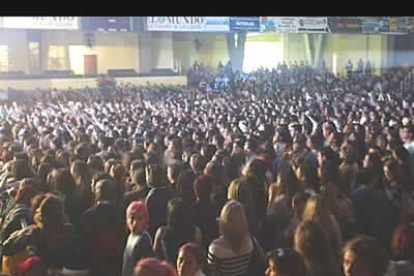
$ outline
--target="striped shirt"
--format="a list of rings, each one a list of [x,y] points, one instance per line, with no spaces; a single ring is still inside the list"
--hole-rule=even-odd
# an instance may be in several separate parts
[[[215,276],[247,276],[249,265],[253,255],[253,244],[251,238],[242,248],[240,254],[235,254],[231,249],[224,245],[223,237],[220,237],[212,242],[209,247],[208,252],[208,260],[210,275]]]

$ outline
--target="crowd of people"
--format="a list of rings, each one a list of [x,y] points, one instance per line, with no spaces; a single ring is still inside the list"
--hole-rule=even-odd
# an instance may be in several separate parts
[[[201,91],[195,86],[176,86],[116,87],[114,92],[105,96],[92,89],[60,91],[54,90],[35,100],[14,102],[4,101],[0,107],[0,202],[2,271],[11,275],[172,276],[329,276],[402,276],[414,274],[414,96],[400,82],[406,80],[407,69],[394,69],[381,75],[361,74],[350,78],[317,71],[306,65],[288,66],[284,63],[273,70],[261,69],[248,74],[237,72],[230,74],[231,90],[214,92]]]

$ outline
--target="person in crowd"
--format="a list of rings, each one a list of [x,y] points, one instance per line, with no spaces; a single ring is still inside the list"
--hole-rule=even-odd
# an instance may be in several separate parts
[[[302,255],[306,266],[307,275],[339,275],[339,264],[335,257],[335,253],[333,251],[326,231],[314,221],[307,220],[300,223],[296,231],[294,238],[294,249]]]
[[[166,226],[163,226],[158,229],[155,236],[153,248],[154,252],[159,258],[164,259],[173,265],[175,265],[177,260],[178,250],[183,244],[190,242],[202,243],[202,235],[199,227],[194,224],[190,210],[181,198],[176,197],[169,201],[167,209],[167,221]]]
[[[134,270],[134,276],[177,276],[177,274],[173,267],[168,263],[155,258],[144,258],[139,261],[136,266]]]
[[[94,189],[95,204],[83,214],[81,218],[80,229],[82,236],[83,249],[85,253],[85,257],[87,265],[92,275],[117,275],[121,272],[122,262],[122,254],[124,247],[126,235],[124,225],[123,207],[116,204],[117,196],[117,185],[113,180],[103,179],[98,181]]]
[[[383,276],[387,270],[388,264],[388,258],[385,251],[375,239],[371,237],[362,235],[354,238],[346,243],[342,250],[343,254],[343,259],[342,263],[343,271],[345,276],[363,276],[367,275],[378,276]]]
[[[148,211],[145,203],[137,201],[133,201],[128,207],[126,212],[127,226],[130,233],[127,239],[127,242],[124,251],[123,257],[122,276],[134,276],[134,271],[135,265],[139,260],[144,258],[153,257],[152,240],[150,236],[146,230],[148,226],[149,218]]]
[[[250,260],[260,260],[264,262],[264,255],[259,253],[262,250],[255,239],[250,236],[248,223],[244,208],[242,204],[234,200],[231,200],[226,203],[221,212],[219,221],[220,237],[212,242],[209,247],[207,258],[211,275],[217,276],[238,274],[245,275],[249,272]],[[252,266],[259,270],[260,266],[257,264]],[[256,272],[255,276],[261,274]],[[253,258],[252,256],[257,256],[257,258]]]
[[[203,240],[203,248],[207,249],[209,245],[212,241],[218,237],[217,224],[217,218],[219,214],[219,211],[213,201],[214,191],[215,188],[213,180],[211,177],[204,175],[199,175],[196,179],[194,183],[194,191],[197,199],[193,207],[194,211],[195,224],[200,228],[202,234]]]
[[[176,267],[177,267],[178,276],[205,276],[204,272],[202,272],[206,269],[207,259],[204,250],[198,244],[194,243],[187,243],[182,246],[179,250]]]
[[[21,230],[16,231],[11,234],[8,239],[3,242],[3,256],[11,256],[15,255],[29,247],[33,249],[36,255],[40,257],[47,267],[60,269],[68,263],[70,259],[76,252],[75,233],[73,225],[66,222],[65,212],[63,202],[59,197],[52,195],[47,195],[41,202],[36,212],[34,219],[35,224],[28,226]]]
[[[290,248],[279,248],[268,253],[267,257],[268,265],[266,272],[266,276],[276,276],[280,275],[293,276],[302,276],[306,275],[306,267],[303,258],[299,253],[294,250]]]

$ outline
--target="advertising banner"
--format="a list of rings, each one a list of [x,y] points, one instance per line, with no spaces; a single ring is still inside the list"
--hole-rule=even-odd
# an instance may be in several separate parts
[[[229,17],[146,17],[146,31],[158,31],[197,32],[227,32],[230,30],[229,23]]]
[[[298,17],[297,20],[298,28],[298,32],[301,33],[326,33],[328,28],[328,21],[327,17]]]
[[[230,30],[230,28],[229,17],[205,17],[205,31],[208,32],[229,32]]]
[[[190,17],[146,17],[146,30],[151,31],[170,31],[191,32],[203,32],[205,29],[205,17],[198,17],[194,16],[194,17],[188,16]]]
[[[328,20],[328,32],[333,33],[362,33],[362,26],[363,18],[361,17],[329,17]]]
[[[230,31],[253,32],[260,32],[260,17],[230,17],[229,19]]]
[[[407,32],[407,18],[405,17],[381,17],[379,21],[379,31],[380,33],[389,34],[406,34]]]
[[[378,17],[366,17],[362,22],[362,33],[367,33],[365,34],[373,33],[371,34],[377,33],[379,32],[380,22],[380,18]]]
[[[33,29],[56,30],[79,30],[79,17],[3,17],[0,21],[0,27],[12,29]]]
[[[297,33],[298,31],[298,22],[296,17],[261,17],[261,32],[266,32],[287,33]]]

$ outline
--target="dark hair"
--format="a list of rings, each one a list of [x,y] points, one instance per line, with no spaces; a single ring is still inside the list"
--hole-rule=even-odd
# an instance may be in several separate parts
[[[378,242],[374,238],[364,235],[360,235],[347,242],[342,251],[344,255],[348,251],[350,251],[367,266],[372,270],[375,276],[379,276],[383,275],[386,271],[388,266],[388,258],[385,251]]]
[[[186,252],[191,254],[195,259],[197,263],[197,264],[202,270],[205,269],[206,263],[207,265],[207,260],[206,255],[202,247],[199,245],[195,243],[186,243],[179,249],[179,253],[182,252]]]
[[[38,191],[32,186],[21,186],[17,192],[17,194],[15,198],[14,199],[14,204],[24,204],[30,207],[31,202],[32,198],[36,196],[38,193]]]
[[[201,200],[209,200],[210,196],[214,189],[214,182],[212,178],[206,175],[202,174],[195,179],[194,184],[194,191],[196,196]]]
[[[147,185],[151,187],[155,187],[166,184],[165,183],[165,172],[163,168],[160,165],[156,164],[150,164],[146,166],[146,173],[147,181]]]
[[[399,226],[398,226],[393,235],[391,243],[391,247],[394,260],[407,260],[411,262],[414,260],[414,224],[411,222],[407,222]]]
[[[53,188],[58,191],[65,195],[74,195],[76,190],[76,184],[69,170],[70,169],[59,169],[53,174],[54,176],[54,181],[51,183]]]
[[[304,261],[302,257],[299,253],[294,250],[290,248],[279,248],[272,251],[267,254],[267,258],[268,262],[272,261],[275,266],[277,267],[277,271],[281,274],[285,274],[291,276],[301,276],[306,275],[306,267]]]
[[[52,168],[50,164],[48,163],[41,163],[38,168],[37,171],[37,177],[38,179],[43,185],[47,183],[47,178],[49,173],[51,172]]]
[[[91,155],[88,159],[87,164],[90,170],[95,170],[99,172],[104,171],[104,161],[100,156],[96,155]]]
[[[132,176],[132,183],[141,187],[143,187],[147,186],[146,181],[146,173],[144,168],[139,168],[135,170],[134,169]]]
[[[180,174],[178,178],[176,187],[178,194],[183,200],[184,201],[188,203],[192,203],[195,201],[196,197],[195,195],[193,185],[194,187],[195,174],[191,171],[193,170],[186,169],[188,170],[183,170]]]
[[[192,226],[192,222],[188,206],[186,206],[181,198],[175,197],[168,202],[167,209],[167,227],[174,230],[177,234],[178,232],[182,233],[181,230],[183,230],[183,233],[188,233],[188,231],[192,231],[191,224]]]
[[[113,181],[106,179],[102,179],[97,182],[94,191],[95,198],[95,202],[100,201],[113,201],[117,200],[118,194],[117,184]]]

